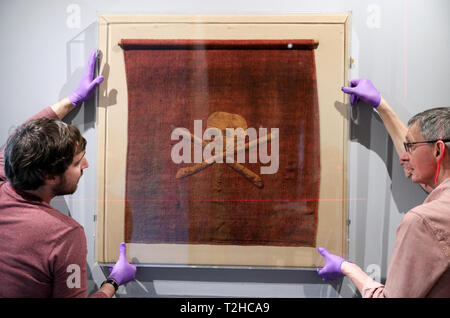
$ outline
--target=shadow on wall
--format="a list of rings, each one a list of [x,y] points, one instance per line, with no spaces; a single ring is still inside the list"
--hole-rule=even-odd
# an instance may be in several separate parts
[[[66,97],[73,91],[76,89],[83,76],[86,69],[88,58],[91,52],[90,50],[97,47],[97,23],[93,23],[81,31],[66,43],[66,82],[60,91],[59,99]],[[67,115],[64,119],[65,122],[72,124],[77,125],[77,121],[81,120],[80,130],[82,133],[91,128],[95,129],[96,111],[96,98],[91,98],[82,105]],[[97,72],[95,72],[95,76],[97,76]],[[83,114],[79,115],[80,111]]]

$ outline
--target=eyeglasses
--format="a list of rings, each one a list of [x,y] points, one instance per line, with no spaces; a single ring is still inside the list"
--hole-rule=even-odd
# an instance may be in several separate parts
[[[438,141],[449,142],[450,142],[450,139],[446,139],[442,140],[443,139],[440,139],[436,140],[429,141],[417,142],[406,142],[402,143],[404,144],[405,151],[410,153],[411,151],[412,145],[419,144],[430,143],[434,143]]]

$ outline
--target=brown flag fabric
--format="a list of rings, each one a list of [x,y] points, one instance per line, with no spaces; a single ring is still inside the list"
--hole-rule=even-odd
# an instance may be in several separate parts
[[[315,246],[320,175],[319,113],[313,40],[145,40],[123,39],[120,44],[124,51],[128,96],[128,143],[126,169],[125,241],[131,243],[208,244],[283,246]],[[171,156],[172,149],[182,139],[170,140],[174,127],[183,127],[194,135],[194,120],[201,120],[202,126],[201,135],[208,128],[255,128],[257,132],[257,162],[249,163],[249,149],[245,149],[246,155],[245,162],[204,164],[194,163],[195,141],[191,142],[191,162],[174,163]],[[271,164],[262,162],[258,151],[265,146],[270,157],[272,140],[261,142],[272,132],[278,127],[279,167],[274,174],[261,174],[261,168]],[[204,148],[211,140],[204,140],[199,149]]]

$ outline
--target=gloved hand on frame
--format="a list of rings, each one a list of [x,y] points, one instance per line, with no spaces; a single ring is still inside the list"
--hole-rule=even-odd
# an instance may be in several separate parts
[[[111,273],[108,277],[108,279],[113,279],[120,285],[128,283],[130,281],[134,280],[136,272],[136,266],[129,263],[126,257],[126,245],[123,241],[120,245],[119,258],[118,260],[112,269]]]
[[[354,79],[350,81],[350,87],[343,86],[341,89],[344,93],[350,94],[350,101],[352,106],[356,104],[361,100],[375,108],[378,107],[381,101],[381,95],[369,79]]]
[[[94,50],[91,54],[89,59],[87,68],[79,85],[77,89],[68,96],[71,103],[76,107],[80,105],[85,101],[89,99],[95,90],[96,87],[104,80],[104,76],[99,76],[94,79],[94,75],[96,58],[98,54],[98,50]]]
[[[316,270],[321,277],[323,281],[327,281],[334,280],[343,276],[341,269],[341,266],[344,261],[348,261],[341,257],[330,253],[325,249],[320,247],[318,250],[321,255],[325,258],[326,262],[325,266],[321,269]]]

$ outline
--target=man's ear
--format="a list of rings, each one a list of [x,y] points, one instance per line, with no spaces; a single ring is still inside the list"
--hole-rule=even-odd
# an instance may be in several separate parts
[[[47,175],[45,177],[45,184],[49,184],[51,185],[55,184],[59,182],[59,176]]]
[[[446,147],[444,142],[440,140],[441,141],[436,142],[435,147],[435,156],[438,161],[441,161],[443,158],[445,153],[445,149]]]

